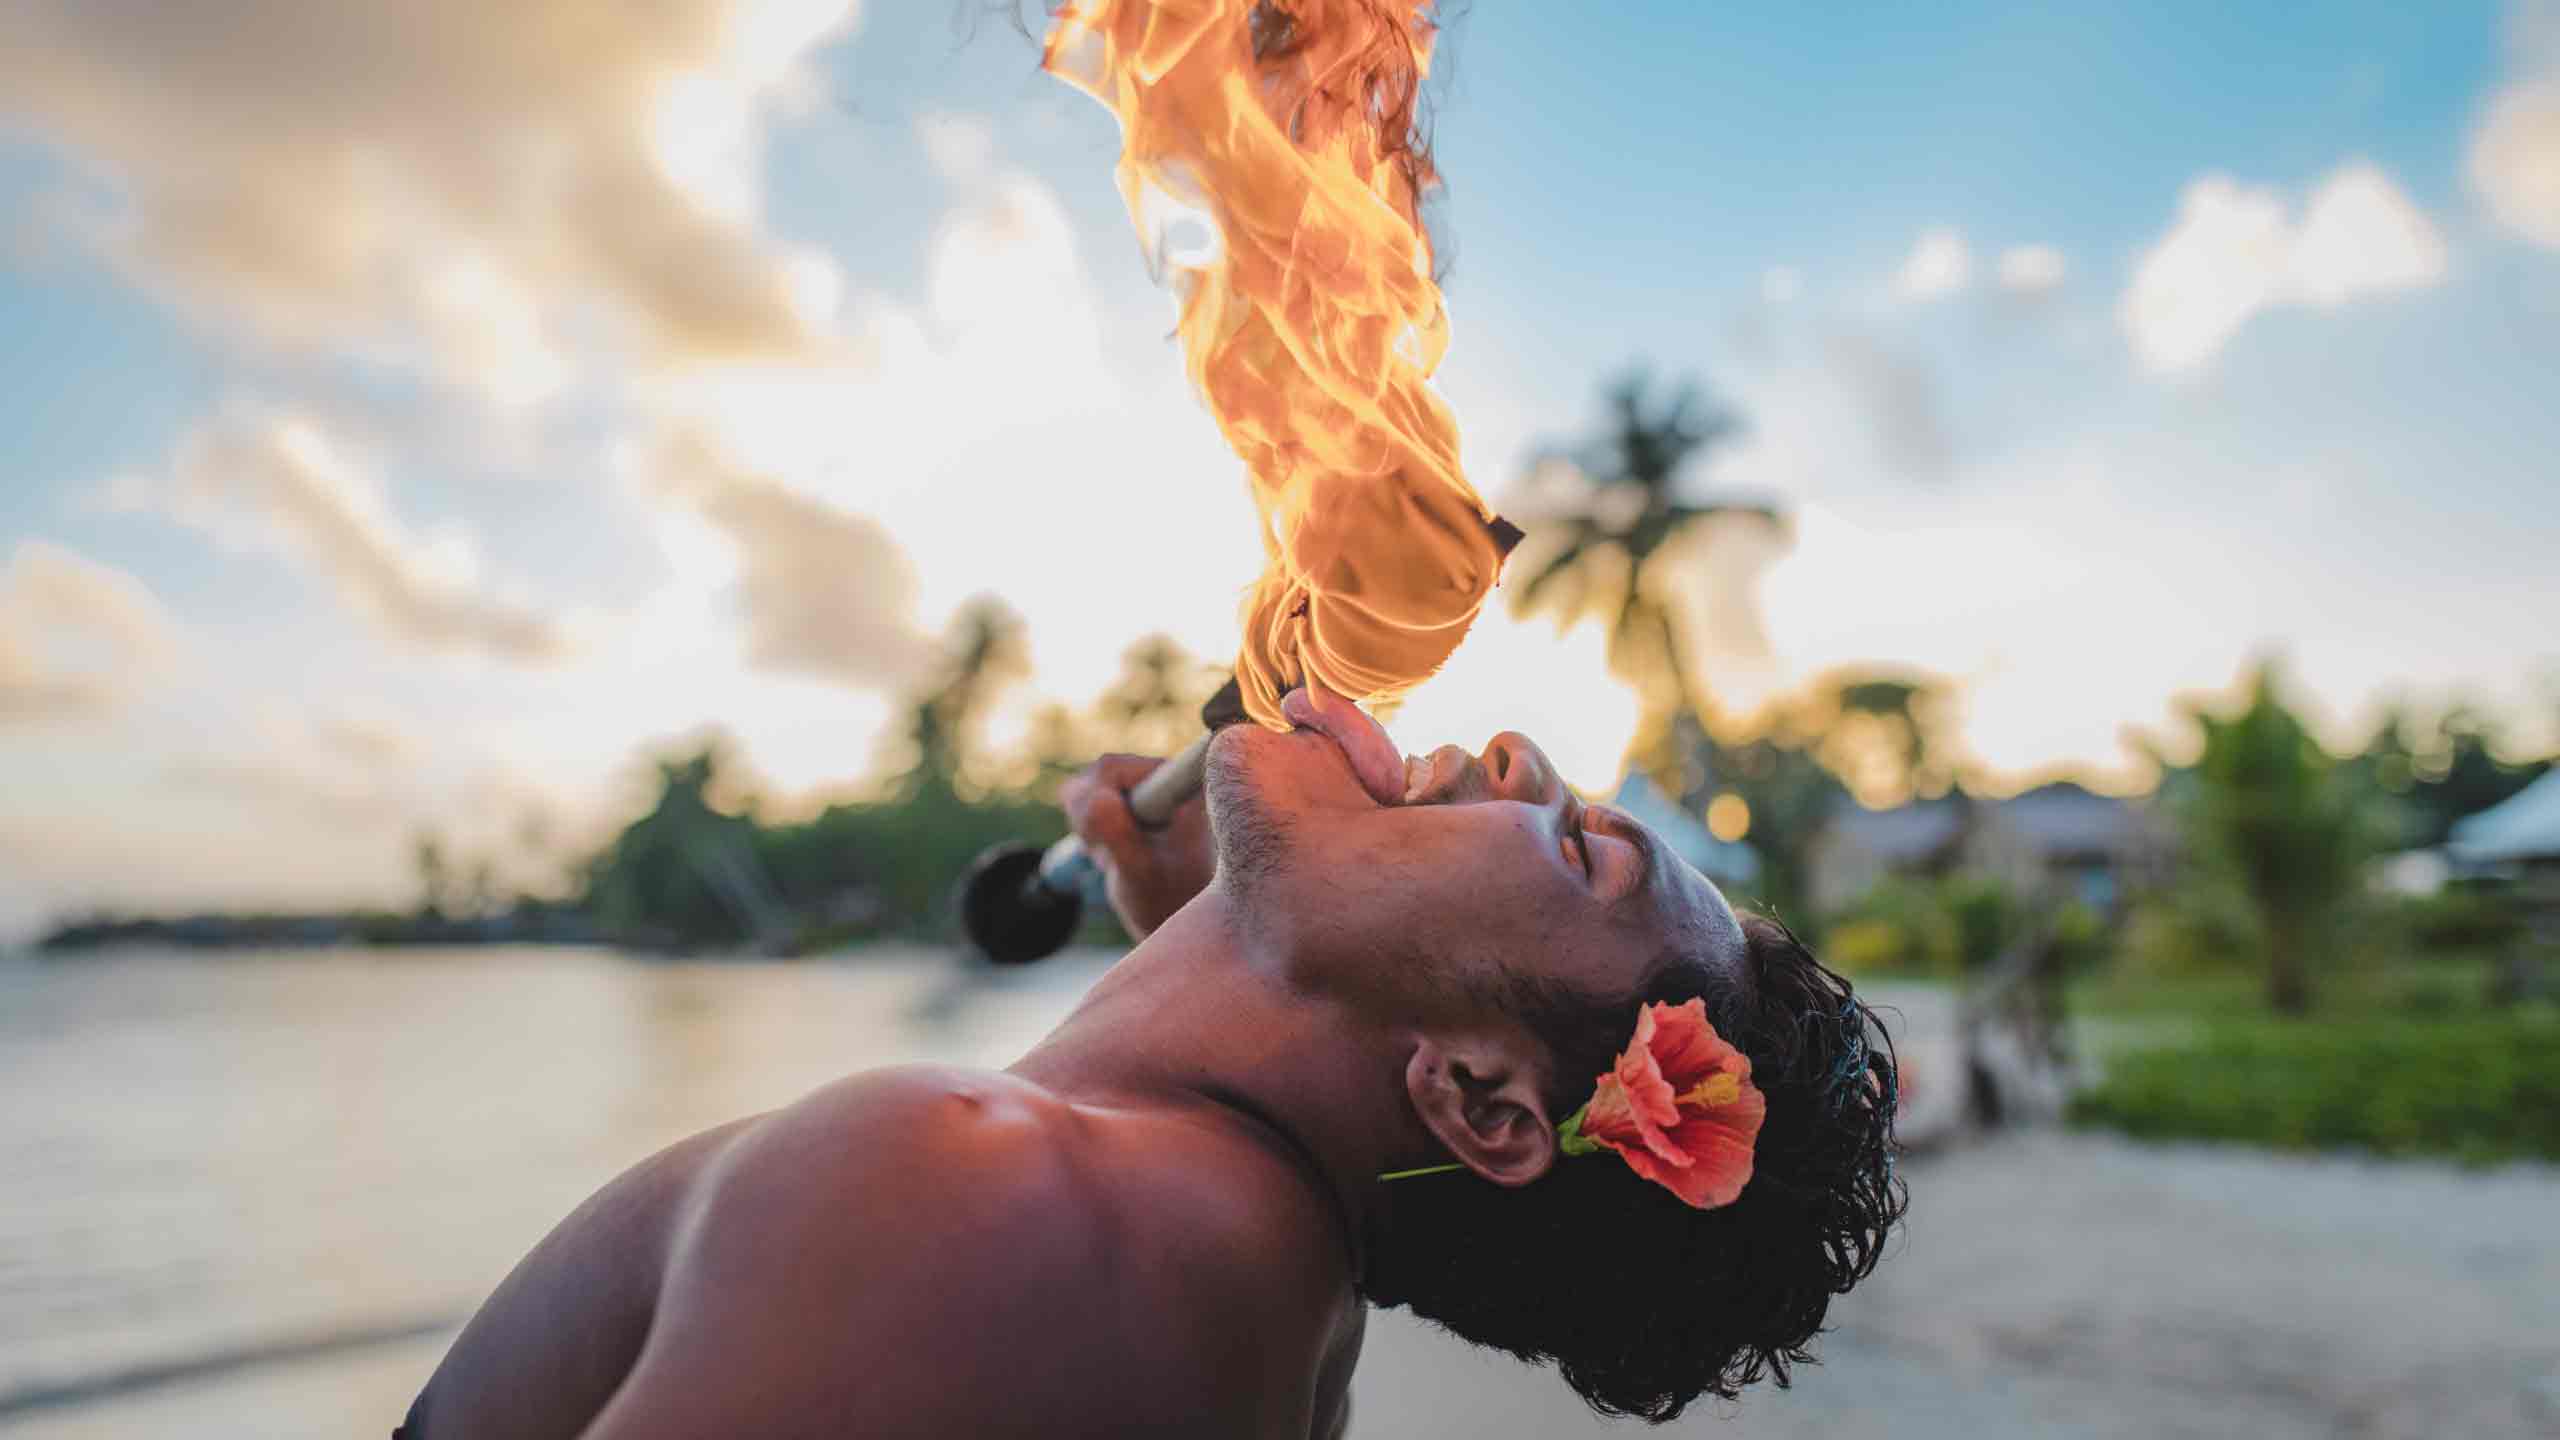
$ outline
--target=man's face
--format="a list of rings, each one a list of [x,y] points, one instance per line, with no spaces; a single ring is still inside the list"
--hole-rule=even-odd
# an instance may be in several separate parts
[[[1241,725],[1221,733],[1209,756],[1209,802],[1221,879],[1258,933],[1279,938],[1299,981],[1417,1024],[1460,1020],[1520,979],[1563,982],[1597,998],[1634,992],[1654,958],[1673,946],[1723,965],[1738,964],[1744,942],[1734,914],[1714,886],[1643,826],[1607,806],[1586,804],[1561,782],[1544,753],[1524,736],[1506,731],[1472,756],[1451,745],[1420,759],[1396,756],[1382,729],[1346,702],[1309,700],[1302,690],[1289,697],[1290,734]]]

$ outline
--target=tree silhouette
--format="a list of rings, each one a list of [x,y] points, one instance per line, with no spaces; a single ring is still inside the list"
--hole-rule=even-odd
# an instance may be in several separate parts
[[[627,942],[659,949],[734,943],[756,937],[765,922],[763,886],[737,859],[753,840],[755,826],[747,817],[724,810],[715,802],[733,762],[724,741],[713,737],[681,753],[662,756],[655,762],[657,794],[650,810],[624,828],[588,866],[588,907],[608,932]]]
[[[1640,766],[1661,776],[1675,775],[1678,720],[1702,710],[1702,697],[1690,672],[1688,620],[1661,582],[1673,543],[1718,516],[1745,516],[1774,528],[1784,524],[1777,510],[1765,504],[1684,498],[1679,481],[1691,461],[1738,432],[1739,420],[1688,381],[1656,404],[1648,374],[1639,368],[1624,375],[1603,391],[1607,414],[1600,433],[1574,451],[1542,461],[1539,473],[1551,472],[1562,458],[1581,483],[1556,512],[1542,515],[1533,506],[1522,522],[1531,536],[1525,576],[1511,595],[1515,615],[1552,614],[1567,626],[1596,618],[1609,626],[1608,655],[1611,670],[1636,688],[1644,707],[1644,722],[1634,748]]]
[[[2269,1003],[2282,1014],[2307,1012],[2312,996],[2311,964],[2315,947],[2341,933],[2342,909],[2354,899],[2372,831],[2354,786],[2294,713],[2280,702],[2273,665],[2263,663],[2249,676],[2246,706],[2229,718],[2194,709],[2205,743],[2191,776],[2186,818],[2195,847],[2208,861],[2225,867],[2256,912],[2266,952]]]
[[[1944,793],[1958,784],[1960,761],[1952,708],[1954,686],[1942,677],[1921,672],[1853,667],[1821,676],[1809,688],[1810,704],[1821,713],[1810,721],[1824,763],[1850,785],[1867,804],[1889,804]]]
[[[444,915],[451,888],[451,869],[442,839],[432,831],[422,831],[414,839],[412,849],[414,864],[419,876],[421,897],[419,912],[423,917],[440,918]]]
[[[1097,699],[1096,714],[1105,747],[1138,754],[1165,755],[1187,742],[1201,729],[1200,708],[1221,682],[1219,673],[1168,636],[1157,634],[1142,638],[1124,653],[1120,677]]]
[[[2394,700],[2362,751],[2346,763],[2365,784],[2390,798],[2395,814],[2393,844],[2409,847],[2443,844],[2456,820],[2496,805],[2526,787],[2552,766],[2549,759],[2509,761],[2499,754],[2507,735],[2494,717],[2457,702],[2431,716],[2423,716],[2404,700]]]
[[[952,795],[977,742],[977,728],[993,699],[1029,674],[1028,642],[1020,616],[994,596],[978,596],[965,604],[954,622],[942,665],[927,686],[913,698],[905,738],[911,752],[910,763],[892,786],[895,797],[908,800],[928,792]]]

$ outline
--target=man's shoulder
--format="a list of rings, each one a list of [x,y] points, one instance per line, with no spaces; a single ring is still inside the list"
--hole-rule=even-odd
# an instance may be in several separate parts
[[[1050,1228],[1085,1217],[1100,1197],[1078,1172],[1074,1113],[1052,1094],[1003,1074],[938,1066],[904,1066],[846,1076],[763,1118],[737,1135],[703,1179],[699,1218],[715,1229],[744,1223],[762,1231],[797,1220],[809,1222],[815,1260],[828,1248],[849,1247],[875,1256],[885,1238],[957,1227],[984,1235],[996,1227]]]
[[[1304,1206],[1273,1198],[1272,1174],[1178,1116],[1075,1104],[1010,1074],[913,1066],[847,1077],[741,1131],[706,1177],[681,1250],[677,1288],[714,1307],[747,1293],[768,1307],[787,1294],[808,1324],[849,1335],[890,1333],[937,1356],[939,1384],[999,1386],[1018,1396],[1053,1391],[1052,1404],[1092,1408],[1131,1405],[1158,1416],[1263,1415],[1294,1410],[1348,1290],[1308,1276]]]
[[[1339,1245],[1338,1223],[1286,1158],[1192,1112],[1077,1104],[1012,1074],[920,1064],[864,1072],[823,1087],[737,1135],[706,1178],[704,1204],[732,1219],[745,1207],[760,1224],[804,1212],[834,1245],[875,1246],[881,1233],[855,1221],[895,1224],[903,1235],[962,1230],[987,1240],[1012,1235],[1056,1261],[1108,1262],[1123,1279],[1180,1278],[1178,1261],[1212,1256],[1228,1274],[1251,1273],[1263,1257]]]

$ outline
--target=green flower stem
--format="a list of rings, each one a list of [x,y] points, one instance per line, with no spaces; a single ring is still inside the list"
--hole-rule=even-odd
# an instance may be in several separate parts
[[[1377,1179],[1381,1181],[1390,1181],[1462,1170],[1466,1168],[1462,1163],[1446,1163],[1442,1164],[1379,1174]]]
[[[1591,1153],[1601,1148],[1599,1142],[1585,1138],[1581,1133],[1581,1125],[1588,1108],[1587,1104],[1560,1124],[1557,1131],[1560,1152],[1567,1157]],[[1454,1162],[1379,1174],[1377,1179],[1382,1182],[1462,1170],[1466,1168],[1463,1164]]]

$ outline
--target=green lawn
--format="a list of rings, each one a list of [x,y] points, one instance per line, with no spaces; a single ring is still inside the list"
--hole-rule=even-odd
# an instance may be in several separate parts
[[[2482,1162],[2530,1156],[2560,1160],[2560,1007],[2547,1003],[2492,1010],[2486,1003],[2490,967],[2485,961],[2451,959],[2365,967],[2328,977],[2312,1016],[2281,1018],[2267,1010],[2257,976],[2238,974],[2152,981],[2116,974],[2074,986],[2071,1013],[2102,1078],[2072,1102],[2072,1122],[2146,1137],[2232,1140],[2296,1149],[2357,1149],[2386,1154],[2435,1154]]]

